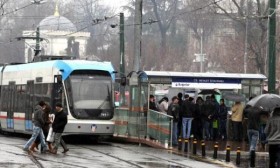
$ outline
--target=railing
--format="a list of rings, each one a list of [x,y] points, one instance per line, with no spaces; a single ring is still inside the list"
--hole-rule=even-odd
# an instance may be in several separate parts
[[[116,108],[115,111],[114,115],[114,119],[113,119],[115,122],[115,130],[114,132],[115,136],[128,136],[128,119],[129,109],[127,108]]]
[[[172,131],[173,121],[173,117],[156,111],[150,110],[148,111],[147,120],[147,137],[148,137],[155,140],[161,144],[163,144],[166,146],[171,146],[172,142]]]
[[[146,116],[144,112],[139,112],[129,111],[129,109],[121,107],[115,109],[115,114],[114,118],[115,122],[115,131],[114,136],[121,137],[137,139],[142,142],[153,143],[166,148],[171,147],[172,141],[172,133],[173,117],[156,111],[149,110]]]

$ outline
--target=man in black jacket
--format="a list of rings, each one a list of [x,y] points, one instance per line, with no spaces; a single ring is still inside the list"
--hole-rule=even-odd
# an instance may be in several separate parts
[[[50,153],[57,154],[58,145],[59,145],[60,143],[64,150],[62,153],[67,153],[65,152],[69,151],[69,150],[66,145],[63,139],[62,138],[62,134],[67,123],[67,115],[63,110],[62,105],[61,103],[57,103],[55,108],[56,108],[55,118],[52,124],[53,132],[55,133],[54,138],[54,145],[53,150],[49,151],[52,152]]]
[[[43,110],[45,109],[46,105],[44,101],[40,101],[36,107],[35,108],[33,120],[33,132],[31,137],[28,141],[24,146],[23,150],[25,151],[32,152],[29,149],[30,146],[34,143],[38,135],[40,138],[43,149],[42,153],[45,153],[47,149],[47,146],[45,141],[45,137],[43,133],[42,128],[44,124],[43,113],[44,113]]]
[[[193,98],[191,97],[188,98],[190,99],[187,99],[183,102],[182,107],[182,137],[185,139],[189,139],[191,134],[191,128],[192,124],[193,116],[195,109],[195,104],[191,101],[193,101]]]
[[[222,140],[227,140],[227,131],[226,127],[227,123],[227,118],[228,112],[227,107],[224,102],[224,99],[220,99],[220,104],[218,113],[219,125],[219,135]]]
[[[212,128],[212,124],[215,108],[212,102],[211,101],[211,97],[209,96],[207,96],[205,101],[202,106],[202,115],[204,131],[204,138],[207,140],[214,138],[213,137],[211,130]]]
[[[172,144],[173,146],[177,146],[178,145],[177,132],[177,126],[179,118],[179,113],[180,111],[178,103],[178,97],[176,96],[175,95],[172,99],[172,103],[169,105],[167,114],[173,117],[173,122],[172,139]]]

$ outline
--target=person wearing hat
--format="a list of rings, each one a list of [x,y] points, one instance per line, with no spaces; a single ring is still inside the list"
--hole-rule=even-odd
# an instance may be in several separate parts
[[[67,123],[67,115],[63,110],[62,104],[60,103],[56,103],[55,107],[56,113],[55,111],[55,116],[54,120],[52,124],[53,131],[54,133],[54,137],[53,148],[50,152],[53,154],[57,154],[57,150],[60,143],[64,150],[62,153],[65,153],[69,151],[69,150],[66,145],[63,139],[62,138],[62,134]]]

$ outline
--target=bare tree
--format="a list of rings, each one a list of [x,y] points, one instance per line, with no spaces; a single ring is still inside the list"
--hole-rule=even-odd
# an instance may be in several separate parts
[[[164,60],[166,59],[167,39],[167,32],[171,30],[169,30],[172,24],[176,24],[174,20],[175,19],[174,17],[177,11],[178,7],[178,0],[151,0],[153,9],[154,15],[157,21],[160,32],[161,37],[160,46],[161,44],[160,53],[160,58],[157,59],[160,60]],[[159,67],[159,63],[157,66]]]
[[[254,60],[255,64],[250,64],[256,66],[249,71],[253,72],[257,72],[265,74],[266,72],[266,57],[267,25],[267,20],[266,20],[268,12],[268,6],[266,2],[261,0],[241,0],[239,1],[235,0],[231,0],[230,5],[223,5],[215,2],[216,8],[217,6],[216,14],[226,16],[234,21],[235,25],[236,34],[245,38],[247,35],[248,41],[249,58]],[[247,34],[245,34],[246,30],[246,26],[248,26],[247,29]],[[247,18],[247,24],[245,23]]]

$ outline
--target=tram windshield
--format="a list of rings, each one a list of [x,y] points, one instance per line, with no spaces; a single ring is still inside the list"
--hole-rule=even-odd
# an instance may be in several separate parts
[[[100,114],[104,111],[111,113],[112,107],[112,87],[111,76],[103,74],[76,74],[70,76],[71,94],[70,104],[74,113],[74,117],[79,118],[102,118]],[[104,119],[105,115],[102,115]]]

